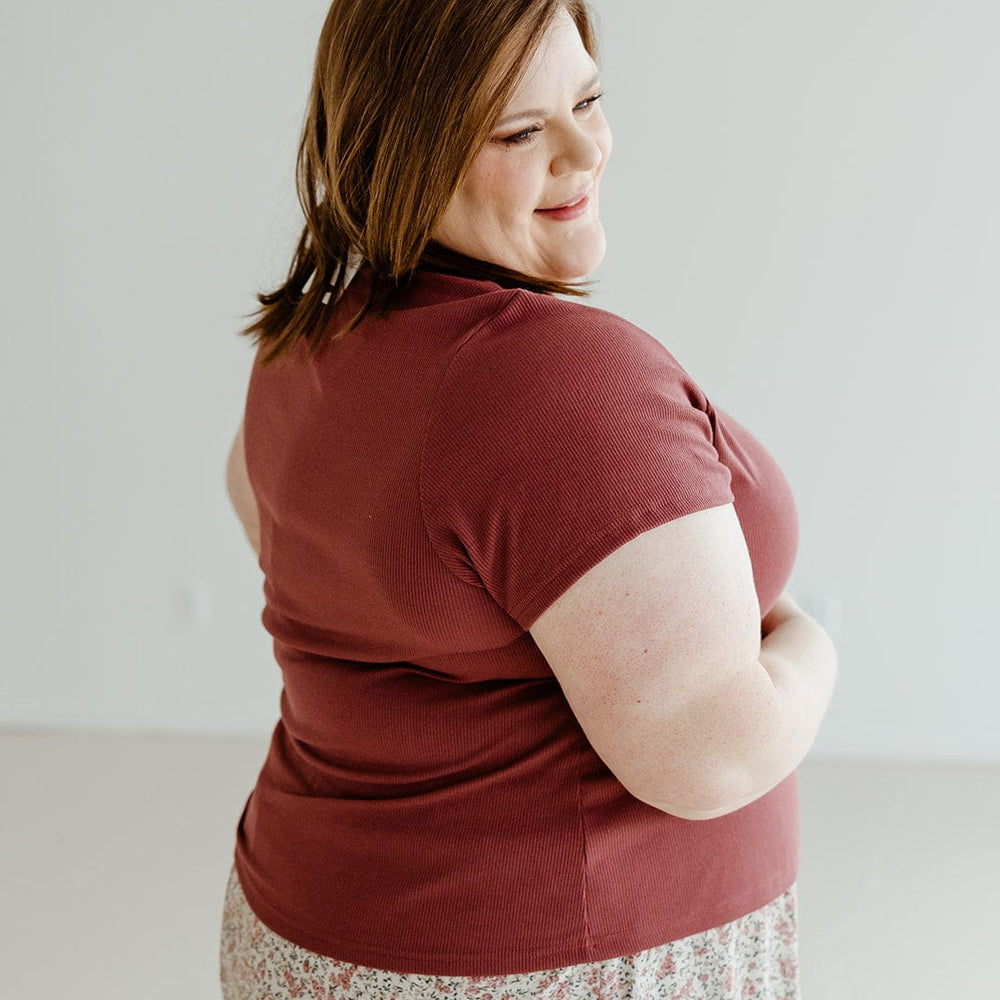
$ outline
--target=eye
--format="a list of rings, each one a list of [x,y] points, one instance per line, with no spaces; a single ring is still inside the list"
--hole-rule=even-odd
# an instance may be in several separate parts
[[[508,148],[519,146],[529,145],[535,140],[535,136],[543,130],[541,126],[536,125],[529,128],[505,137],[499,137],[496,141]],[[586,98],[573,107],[574,112],[581,112],[585,113],[591,110],[604,95],[602,92]]]
[[[585,111],[590,109],[595,106],[598,101],[604,96],[603,92],[597,94],[587,98],[579,103],[574,109],[578,111]]]
[[[536,134],[542,130],[537,126],[531,126],[533,127],[503,138],[499,141],[508,146],[524,145],[532,142]]]

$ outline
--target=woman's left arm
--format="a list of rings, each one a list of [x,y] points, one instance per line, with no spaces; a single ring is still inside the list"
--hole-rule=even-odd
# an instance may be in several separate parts
[[[258,509],[248,476],[245,457],[243,423],[241,423],[228,458],[226,476],[227,491],[233,506],[242,523],[248,539],[255,552],[260,555],[260,525]]]

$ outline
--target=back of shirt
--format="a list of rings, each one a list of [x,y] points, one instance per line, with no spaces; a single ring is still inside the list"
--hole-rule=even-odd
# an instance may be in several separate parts
[[[527,629],[548,605],[606,555],[642,532],[686,513],[734,501],[747,538],[762,612],[774,602],[790,574],[797,536],[794,506],[782,474],[758,442],[710,403],[662,345],[627,322],[603,311],[481,281],[421,271],[387,318],[373,317],[311,358],[303,344],[288,358],[253,370],[244,419],[248,472],[259,505],[267,626],[284,676],[281,722],[239,828],[236,866],[250,905],[271,929],[304,947],[350,962],[407,973],[510,974],[632,953],[727,922],[773,899],[791,885],[797,870],[797,819],[794,776],[751,805],[725,817],[697,823],[666,815],[632,798],[592,751]],[[330,320],[351,314],[368,288],[363,269]]]

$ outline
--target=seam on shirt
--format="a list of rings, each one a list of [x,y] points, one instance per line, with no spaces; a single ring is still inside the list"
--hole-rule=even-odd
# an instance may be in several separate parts
[[[428,527],[424,491],[424,467],[426,451],[432,423],[437,415],[437,402],[454,364],[463,350],[473,339],[502,316],[523,293],[523,289],[513,289],[495,313],[474,326],[460,341],[446,367],[434,392],[422,442],[418,470],[418,497],[422,526],[427,540],[438,559],[450,576],[465,586],[470,586],[469,581],[462,578],[454,571],[439,549]],[[480,579],[481,588],[488,593],[485,582]],[[472,570],[478,578],[478,574],[473,566]]]
[[[587,838],[583,799],[583,793],[582,754],[578,751],[582,750],[581,739],[582,734],[577,733],[577,798],[578,818],[581,842],[582,867],[581,878],[581,913],[583,925],[583,945],[588,958],[592,957],[594,950],[594,944],[591,932],[589,908],[588,883],[589,879],[589,862],[587,846]]]

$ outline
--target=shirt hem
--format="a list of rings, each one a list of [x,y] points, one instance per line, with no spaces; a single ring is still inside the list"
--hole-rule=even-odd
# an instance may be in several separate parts
[[[381,949],[345,938],[321,937],[297,927],[278,910],[263,902],[252,889],[249,893],[237,859],[235,866],[241,888],[250,908],[261,922],[275,934],[296,946],[344,963],[404,975],[427,975],[463,977],[520,975],[606,961],[637,954],[727,925],[769,904],[789,890],[797,879],[797,865],[779,878],[773,878],[719,907],[679,922],[676,931],[667,930],[655,934],[620,931],[605,935],[589,936],[587,942],[579,941],[569,946],[562,942],[532,949],[494,949],[460,954]]]

